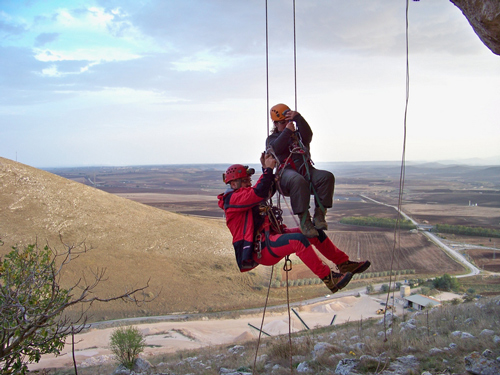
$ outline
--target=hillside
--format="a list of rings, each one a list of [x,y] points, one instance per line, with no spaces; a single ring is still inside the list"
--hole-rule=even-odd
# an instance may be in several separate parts
[[[69,285],[89,273],[89,268],[106,267],[108,280],[100,284],[97,291],[102,298],[123,293],[126,287],[145,285],[150,278],[149,296],[158,295],[154,301],[142,307],[117,302],[93,306],[91,320],[111,319],[129,316],[158,315],[182,311],[212,311],[261,305],[264,297],[252,289],[254,274],[240,274],[235,264],[230,235],[223,221],[189,217],[165,211],[116,196],[103,191],[0,157],[0,237],[4,243],[0,248],[0,256],[8,253],[15,244],[24,245],[37,241],[40,246],[47,244],[60,251],[65,249],[58,236],[67,244],[76,244],[83,242],[93,249],[72,262],[63,275],[63,285]]]

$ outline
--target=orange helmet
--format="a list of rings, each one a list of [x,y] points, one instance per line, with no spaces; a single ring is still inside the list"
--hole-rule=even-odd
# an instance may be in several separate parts
[[[253,175],[256,171],[252,168],[247,167],[249,166],[244,166],[240,164],[236,164],[229,166],[225,173],[223,173],[223,181],[227,184],[232,181],[238,179],[247,177]]]
[[[284,104],[279,103],[281,104],[277,104],[271,108],[270,112],[271,118],[274,121],[280,121],[285,120],[285,113],[291,109],[286,105]]]

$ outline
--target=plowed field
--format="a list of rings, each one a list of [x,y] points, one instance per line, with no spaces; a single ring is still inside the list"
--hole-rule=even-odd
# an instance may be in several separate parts
[[[352,232],[348,231],[328,231],[329,236],[338,247],[349,255],[350,259],[355,261],[368,259],[372,264],[367,272],[379,272],[391,270],[391,258],[394,252],[394,259],[392,270],[415,270],[415,275],[420,277],[424,275],[441,275],[445,273],[452,275],[462,273],[464,269],[424,236],[419,233],[404,232],[400,234],[399,244],[394,250],[394,236],[393,232],[377,230]],[[289,274],[290,280],[316,277],[302,264],[292,265],[292,270]],[[283,281],[285,276],[283,273]]]
[[[477,267],[486,271],[493,272],[500,272],[500,251],[496,251],[479,249],[472,249],[465,252],[473,261]]]

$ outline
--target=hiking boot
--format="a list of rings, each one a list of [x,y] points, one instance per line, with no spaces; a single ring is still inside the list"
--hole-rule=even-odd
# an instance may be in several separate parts
[[[336,293],[339,290],[345,287],[350,281],[353,275],[352,273],[348,272],[343,274],[330,271],[330,274],[323,278],[322,279],[326,286],[330,289],[332,293]]]
[[[370,267],[371,263],[368,261],[360,262],[356,262],[348,260],[349,261],[344,262],[337,266],[340,272],[342,273],[351,272],[352,274],[361,273],[365,271]]]
[[[326,230],[329,228],[328,227],[325,216],[326,216],[327,209],[325,208],[316,207],[315,210],[313,220],[314,227],[319,230]]]
[[[300,220],[300,227],[301,231],[306,237],[310,238],[317,237],[319,234],[315,227],[314,226],[311,220],[311,217],[309,211],[304,212],[306,213],[298,214],[298,216]]]

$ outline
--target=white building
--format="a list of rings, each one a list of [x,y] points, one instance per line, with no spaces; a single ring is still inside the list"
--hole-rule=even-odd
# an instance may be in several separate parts
[[[422,310],[426,308],[427,307],[431,307],[440,306],[441,302],[437,299],[419,294],[414,295],[406,296],[402,299],[404,299],[404,307],[413,308],[417,310]]]

